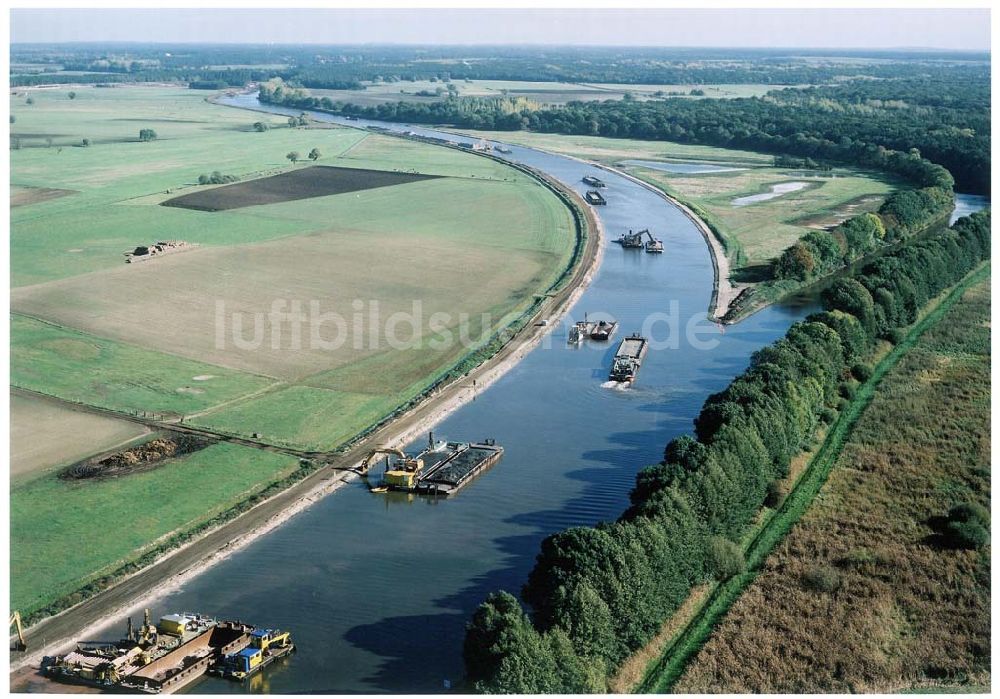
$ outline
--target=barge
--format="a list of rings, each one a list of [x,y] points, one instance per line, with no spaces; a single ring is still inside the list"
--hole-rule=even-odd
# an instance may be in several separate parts
[[[632,335],[622,340],[615,355],[609,376],[609,380],[619,382],[633,382],[648,349],[648,340],[637,333],[633,333]]]
[[[615,332],[618,326],[618,321],[606,321],[602,320],[596,323],[592,323],[588,331],[590,339],[597,341],[608,341]]]
[[[155,627],[151,623],[146,609],[143,625],[135,632],[129,617],[125,637],[116,641],[81,642],[68,654],[43,659],[42,673],[57,681],[88,686],[108,691],[153,694],[176,692],[208,673],[215,673],[234,679],[242,679],[257,672],[275,660],[291,653],[295,648],[288,632],[257,629],[240,621],[220,621],[200,614],[188,613],[165,615]],[[246,664],[244,674],[226,673],[242,657],[254,657],[253,665]]]
[[[585,195],[585,199],[589,204],[597,206],[607,204],[606,200],[601,193],[595,190],[588,190]]]
[[[505,450],[492,439],[486,439],[481,442],[453,442],[435,441],[431,432],[426,448],[413,458],[398,449],[390,448],[379,448],[372,451],[361,464],[360,473],[367,474],[376,456],[385,455],[385,469],[381,483],[370,488],[372,492],[400,491],[423,494],[447,496],[453,494],[469,483],[476,476],[498,462]]]
[[[598,178],[590,175],[582,177],[582,181],[589,186],[596,188],[606,188],[607,184]]]
[[[618,325],[617,321],[589,321],[585,314],[585,320],[576,322],[570,329],[568,336],[568,342],[572,344],[578,344],[587,338],[597,341],[607,341],[614,333]]]

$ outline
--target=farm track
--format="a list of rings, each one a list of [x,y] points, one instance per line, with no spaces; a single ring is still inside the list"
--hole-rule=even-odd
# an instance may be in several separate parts
[[[806,511],[825,483],[853,429],[873,399],[881,381],[917,343],[922,335],[937,324],[971,287],[989,277],[991,266],[987,263],[971,273],[955,286],[909,330],[905,338],[878,362],[869,379],[860,386],[855,396],[828,432],[823,443],[780,507],[748,544],[744,554],[746,565],[745,571],[715,586],[693,618],[665,649],[632,692],[637,693],[670,693],[689,663],[709,638],[715,627],[756,577],[770,552],[777,546]]]
[[[476,391],[484,389],[517,363],[555,324],[535,325],[540,318],[552,320],[564,314],[591,280],[600,256],[603,231],[598,218],[576,193],[549,177],[525,167],[515,168],[528,173],[583,214],[582,248],[573,269],[558,290],[546,295],[546,300],[526,324],[491,357],[466,374],[432,392],[407,413],[379,427],[359,442],[340,452],[316,452],[297,450],[224,434],[171,421],[160,421],[79,404],[21,388],[22,393],[107,416],[131,420],[154,428],[183,432],[236,444],[321,461],[321,466],[298,482],[186,544],[165,554],[156,562],[65,611],[42,620],[25,630],[29,653],[10,653],[10,669],[22,676],[29,666],[71,642],[74,638],[138,604],[180,576],[193,575],[218,557],[249,541],[255,533],[273,527],[352,478],[357,465],[377,445],[405,443],[474,396]]]

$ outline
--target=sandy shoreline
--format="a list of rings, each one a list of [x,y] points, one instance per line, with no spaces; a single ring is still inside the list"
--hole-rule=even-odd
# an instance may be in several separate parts
[[[535,314],[521,331],[493,357],[458,379],[430,394],[410,411],[382,427],[345,453],[300,481],[247,511],[166,554],[152,564],[70,609],[42,620],[27,630],[30,652],[10,655],[11,680],[15,672],[23,682],[30,666],[37,666],[43,656],[57,652],[77,638],[100,635],[101,631],[121,624],[129,613],[174,590],[335,491],[358,478],[350,469],[359,465],[363,457],[376,445],[404,445],[414,440],[464,405],[503,376],[555,329],[557,322],[583,294],[600,265],[604,248],[604,231],[600,220],[580,197],[567,187],[542,173],[533,172],[574,202],[585,215],[587,229],[580,261],[567,283]],[[534,325],[541,319],[549,321],[547,325]]]

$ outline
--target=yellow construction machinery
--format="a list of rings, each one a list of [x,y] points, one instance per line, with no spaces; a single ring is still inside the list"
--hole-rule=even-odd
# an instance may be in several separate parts
[[[17,639],[11,646],[11,650],[20,652],[25,651],[27,646],[23,631],[22,621],[19,611],[14,610],[10,617],[9,627],[15,627]]]
[[[159,632],[156,626],[152,624],[150,617],[149,608],[144,609],[144,619],[143,624],[139,631],[138,642],[140,646],[145,647],[152,646],[156,644],[158,640]]]
[[[384,476],[384,483],[371,489],[374,492],[384,492],[390,488],[412,490],[416,488],[418,478],[425,464],[422,459],[408,457],[406,453],[399,449],[390,447],[380,447],[371,451],[362,462],[359,470],[363,475],[367,473],[375,459],[381,455],[385,455],[387,466]],[[389,456],[398,456],[398,461],[390,466],[388,460]]]

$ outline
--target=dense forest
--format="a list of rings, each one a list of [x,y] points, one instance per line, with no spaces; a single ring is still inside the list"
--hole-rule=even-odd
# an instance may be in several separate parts
[[[693,586],[709,578],[724,579],[741,571],[738,541],[762,506],[780,496],[778,481],[788,475],[791,460],[812,440],[818,424],[833,422],[853,390],[854,381],[871,373],[865,362],[878,339],[899,342],[924,305],[990,256],[990,215],[987,210],[959,220],[952,228],[894,250],[864,268],[856,277],[839,280],[823,294],[824,311],[792,326],[785,337],[753,354],[749,368],[723,391],[709,397],[695,422],[695,436],[679,437],[666,446],[663,462],[638,473],[630,507],[617,521],[569,529],[544,540],[521,597],[532,608],[530,617],[510,593],[497,592],[482,603],[469,623],[464,647],[468,678],[478,691],[510,693],[555,693],[605,691],[607,679],[629,654],[644,646],[685,599]]]

